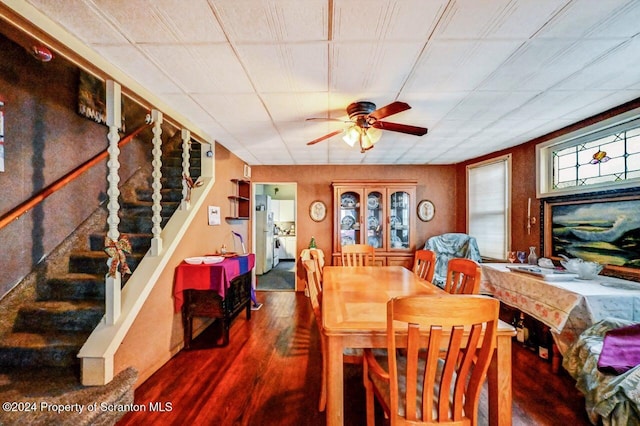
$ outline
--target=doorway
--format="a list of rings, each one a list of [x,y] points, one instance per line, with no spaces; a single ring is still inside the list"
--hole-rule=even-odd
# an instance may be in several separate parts
[[[253,229],[252,233],[256,256],[256,280],[255,285],[257,291],[296,291],[296,262],[297,252],[296,221],[297,187],[296,183],[254,183],[253,192],[254,196],[253,205]]]

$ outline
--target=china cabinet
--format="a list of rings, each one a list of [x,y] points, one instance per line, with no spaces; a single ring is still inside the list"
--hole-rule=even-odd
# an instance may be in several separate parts
[[[380,265],[399,265],[411,268],[413,260],[415,224],[416,181],[396,180],[398,181],[333,181],[333,219],[334,227],[332,261],[332,265],[340,265],[340,252],[343,245],[360,243],[372,245],[376,250],[376,263]]]

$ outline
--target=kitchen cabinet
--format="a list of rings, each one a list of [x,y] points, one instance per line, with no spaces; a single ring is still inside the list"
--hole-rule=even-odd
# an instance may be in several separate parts
[[[280,244],[279,254],[280,256],[280,260],[295,260],[297,256],[296,255],[296,236],[279,236]]]
[[[411,268],[413,261],[413,253],[415,249],[416,181],[396,180],[392,181],[337,181],[332,184],[334,195],[332,265],[340,265],[341,246],[351,244],[370,244],[376,249],[376,263],[380,265],[400,265]]]
[[[271,210],[273,211],[274,215],[274,222],[295,222],[295,204],[294,200],[272,200]]]
[[[295,205],[294,200],[280,200],[279,211],[279,222],[295,222]]]

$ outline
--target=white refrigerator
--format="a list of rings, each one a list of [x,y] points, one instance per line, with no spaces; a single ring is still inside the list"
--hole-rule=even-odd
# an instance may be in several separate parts
[[[257,209],[256,214],[256,274],[261,275],[271,270],[273,266],[274,233],[273,213],[270,205],[271,201],[271,197],[267,195],[257,195],[255,204]]]

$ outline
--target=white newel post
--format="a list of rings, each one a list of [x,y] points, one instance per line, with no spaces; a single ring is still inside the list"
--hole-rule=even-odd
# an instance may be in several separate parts
[[[186,129],[182,129],[181,135],[182,137],[182,172],[183,176],[182,183],[182,193],[181,210],[187,210],[190,206],[190,190],[187,179],[190,177],[190,172],[189,168],[190,164],[190,131]]]
[[[120,165],[118,159],[120,151],[118,145],[120,139],[118,129],[121,124],[121,85],[109,79],[106,83],[106,96],[108,135],[109,145],[108,149],[109,157],[107,164],[108,170],[108,206],[108,228],[107,237],[113,242],[117,242],[120,236],[118,229],[120,220],[118,214],[120,206],[118,200],[120,193],[118,186],[120,179],[118,174]],[[118,320],[121,310],[121,274],[117,267],[114,276],[106,275],[105,301],[106,317],[106,323],[111,326]],[[107,262],[109,269],[116,258],[110,258]]]
[[[162,197],[161,192],[162,187],[161,180],[162,175],[161,168],[162,164],[161,157],[161,150],[162,140],[161,140],[163,116],[162,112],[156,110],[152,110],[151,114],[153,122],[153,162],[152,160],[153,169],[152,173],[153,181],[152,185],[153,191],[152,199],[153,203],[152,208],[152,220],[153,224],[152,231],[153,236],[151,242],[151,256],[158,256],[162,251],[163,247],[161,233],[161,209],[162,211],[161,201]]]

